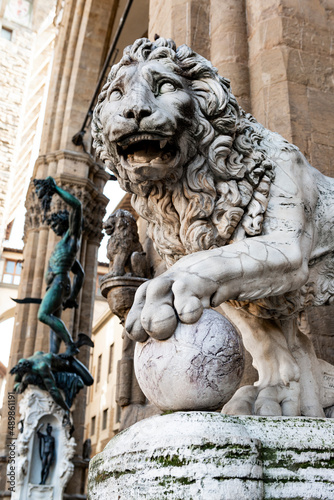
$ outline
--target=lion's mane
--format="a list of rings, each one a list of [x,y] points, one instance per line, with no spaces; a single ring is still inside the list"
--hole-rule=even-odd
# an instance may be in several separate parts
[[[270,186],[274,173],[274,165],[268,154],[269,149],[290,150],[294,147],[278,135],[268,131],[240,108],[230,89],[230,82],[219,75],[211,63],[184,44],[177,49],[173,40],[160,38],[154,43],[143,37],[127,48],[120,62],[112,68],[107,81],[99,97],[92,123],[92,132],[97,153],[117,177],[122,188],[133,193],[132,203],[137,212],[148,221],[148,230],[157,250],[169,266],[186,254],[218,247],[239,239],[260,234],[264,215],[268,202]],[[156,59],[172,68],[175,72],[188,80],[197,108],[197,121],[195,130],[189,138],[189,143],[196,141],[197,152],[186,165],[180,165],[181,173],[175,180],[152,182],[132,183],[119,162],[114,145],[104,136],[100,113],[104,102],[108,97],[108,91],[119,69],[123,66]]]

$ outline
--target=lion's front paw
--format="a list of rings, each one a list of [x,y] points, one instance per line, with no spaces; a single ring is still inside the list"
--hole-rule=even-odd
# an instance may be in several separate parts
[[[207,293],[207,286],[203,279],[190,273],[179,272],[175,273],[166,273],[152,280],[141,285],[136,294],[134,303],[128,315],[125,327],[130,338],[140,342],[147,341],[148,335],[158,340],[164,340],[172,336],[177,326],[179,320],[183,323],[192,324],[199,320],[205,307],[209,307],[210,303],[210,296],[215,290],[210,288]]]
[[[231,399],[223,408],[222,413],[230,415],[248,415],[271,416],[296,416],[300,415],[300,387],[298,382],[291,382],[288,385],[278,384],[274,386],[270,386],[260,389],[255,386],[245,386],[240,388]]]
[[[149,335],[159,340],[163,340],[169,338],[175,330],[177,323],[176,315],[172,305],[172,294],[171,290],[172,284],[169,279],[157,278],[149,282],[144,283],[138,290],[135,297],[134,303],[127,317],[125,328],[130,338],[136,341],[141,342],[146,341]]]

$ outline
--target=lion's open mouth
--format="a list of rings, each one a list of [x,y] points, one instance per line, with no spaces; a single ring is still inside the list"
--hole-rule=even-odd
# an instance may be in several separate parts
[[[164,163],[168,162],[176,156],[176,148],[174,143],[170,140],[157,135],[145,134],[135,135],[126,138],[117,144],[117,150],[120,157],[131,165],[136,165],[140,164],[151,165]]]

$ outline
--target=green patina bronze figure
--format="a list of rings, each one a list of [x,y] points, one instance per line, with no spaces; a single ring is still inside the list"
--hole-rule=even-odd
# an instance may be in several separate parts
[[[68,412],[76,395],[84,385],[92,385],[93,379],[86,367],[79,361],[74,356],[82,345],[95,346],[90,338],[83,333],[79,333],[76,343],[60,317],[63,309],[79,307],[76,300],[83,283],[84,277],[84,272],[80,263],[76,257],[79,248],[83,222],[81,202],[74,196],[57,185],[52,176],[44,180],[34,179],[37,197],[41,202],[44,213],[44,220],[61,239],[56,245],[49,260],[45,278],[47,286],[46,293],[43,299],[36,298],[14,299],[17,303],[40,303],[38,314],[38,319],[50,327],[50,353],[39,351],[27,359],[21,359],[17,365],[13,367],[10,373],[15,375],[15,391],[22,394],[29,385],[36,385],[41,389],[47,391],[56,403]],[[64,210],[47,217],[51,205],[51,201],[54,194],[58,194],[70,207],[71,211]],[[66,344],[66,350],[63,354],[59,354],[61,340]],[[71,283],[70,271],[74,274],[73,286]]]
[[[84,272],[80,263],[76,257],[79,247],[82,228],[82,209],[81,202],[74,196],[57,185],[51,176],[44,180],[34,180],[37,196],[41,201],[45,213],[49,209],[52,196],[56,193],[71,207],[71,212],[64,211],[52,214],[47,222],[56,234],[62,237],[51,254],[45,278],[47,286],[47,291],[41,303],[38,313],[38,319],[51,327],[50,340],[50,351],[58,354],[61,341],[67,346],[65,355],[70,356],[78,353],[78,349],[64,323],[60,318],[62,309],[78,307],[76,298],[82,286],[84,278]],[[69,274],[71,270],[75,275],[72,288]],[[93,344],[87,336],[87,345]]]
[[[22,394],[29,385],[35,385],[48,392],[54,401],[66,411],[68,412],[76,394],[83,388],[84,384],[88,386],[93,385],[93,379],[87,368],[78,360],[72,356],[66,357],[51,353],[45,353],[38,350],[35,354],[27,359],[23,358],[11,369],[10,373],[15,375],[15,384],[14,388],[15,392]],[[75,347],[80,347],[80,337]],[[64,390],[65,396],[65,400],[60,390]]]

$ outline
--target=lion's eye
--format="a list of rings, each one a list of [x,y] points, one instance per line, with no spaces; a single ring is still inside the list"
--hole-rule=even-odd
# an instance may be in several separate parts
[[[159,88],[159,94],[162,94],[175,91],[176,89],[175,85],[173,83],[169,82],[165,82],[161,84]]]
[[[115,101],[121,99],[123,94],[122,93],[119,89],[115,89],[111,91],[109,98],[110,100]]]

